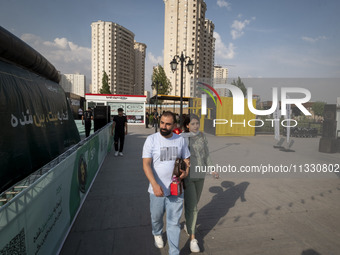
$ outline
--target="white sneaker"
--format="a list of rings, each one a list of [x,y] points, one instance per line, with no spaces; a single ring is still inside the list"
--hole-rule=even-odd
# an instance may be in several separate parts
[[[114,155],[117,157],[119,153],[117,150]]]
[[[121,152],[119,152],[119,156],[123,156],[123,153]]]
[[[162,237],[162,235],[155,235],[154,238],[155,242],[155,246],[158,248],[162,248],[164,247],[164,243]]]
[[[191,252],[196,253],[200,252],[200,249],[198,245],[198,241],[195,239],[194,239],[190,241],[190,248]]]

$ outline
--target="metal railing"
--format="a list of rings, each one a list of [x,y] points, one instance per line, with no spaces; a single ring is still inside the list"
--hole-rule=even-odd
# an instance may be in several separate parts
[[[80,147],[88,141],[92,139],[91,138],[107,126],[104,126],[93,134],[86,138],[82,140],[78,143],[71,147],[54,159],[36,171],[32,173],[27,177],[15,184],[15,185],[0,193],[0,208],[11,200],[17,195],[31,185],[36,182],[42,177],[46,174],[57,165],[59,164],[70,155],[74,152]],[[106,124],[109,125],[110,123]]]

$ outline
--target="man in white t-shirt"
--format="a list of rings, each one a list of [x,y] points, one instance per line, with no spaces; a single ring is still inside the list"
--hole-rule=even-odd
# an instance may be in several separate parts
[[[143,149],[143,168],[146,176],[150,182],[148,191],[150,194],[150,206],[152,229],[155,241],[156,248],[164,248],[164,243],[162,238],[163,220],[163,214],[167,211],[167,229],[166,227],[170,255],[179,255],[180,224],[179,223],[183,208],[183,194],[176,196],[170,195],[170,185],[172,180],[172,176],[176,158],[183,158],[186,163],[186,169],[183,170],[179,178],[183,179],[188,176],[190,163],[190,152],[184,138],[172,132],[176,122],[173,112],[165,112],[162,116],[160,122],[160,131],[147,137]]]

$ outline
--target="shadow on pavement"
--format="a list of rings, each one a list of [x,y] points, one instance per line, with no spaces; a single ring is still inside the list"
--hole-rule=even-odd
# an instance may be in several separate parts
[[[224,217],[228,212],[231,208],[235,206],[237,200],[240,198],[242,202],[246,202],[245,196],[245,192],[250,183],[248,182],[243,182],[237,185],[233,182],[227,181],[223,181],[220,186],[214,186],[209,188],[210,192],[215,194],[211,201],[199,210],[197,224],[197,238],[201,248],[201,252],[204,252],[204,238],[208,233],[212,231],[217,224],[223,224],[219,223],[220,219]],[[189,240],[185,246],[185,247],[189,247]],[[188,250],[187,248],[182,250]]]
[[[321,254],[312,249],[307,249],[309,250],[305,250],[300,254],[303,255],[321,255]]]

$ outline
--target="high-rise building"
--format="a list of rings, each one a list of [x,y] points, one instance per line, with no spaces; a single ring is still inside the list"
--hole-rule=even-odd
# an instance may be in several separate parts
[[[194,70],[191,75],[185,69],[183,72],[183,96],[197,96],[196,82],[202,79],[213,79],[214,50],[215,40],[213,37],[214,25],[210,20],[205,19],[205,13],[207,9],[206,3],[202,0],[164,0],[165,8],[164,43],[164,69],[167,76],[170,80],[172,85],[172,90],[169,94],[179,96],[180,90],[181,75],[180,64],[177,68],[177,71],[173,73],[170,67],[170,63],[175,55],[181,56],[182,51],[185,56],[190,57],[194,64]]]
[[[146,47],[147,47],[144,43],[140,43],[135,41],[134,43],[135,57],[135,74],[134,93],[132,94],[139,95],[143,95],[145,90],[145,65]]]
[[[80,96],[83,97],[85,96],[86,89],[86,80],[85,75],[79,74],[61,74],[61,77],[60,84],[64,90],[65,92],[69,92]]]
[[[220,66],[214,66],[214,75],[215,83],[217,84],[224,83],[228,77],[228,68]]]
[[[220,66],[214,66],[214,86],[217,84],[227,84],[228,74],[228,68]],[[227,97],[228,95],[229,97],[229,90],[228,90],[224,88],[216,88],[217,93],[221,96]]]
[[[116,94],[134,94],[135,74],[135,62],[134,39],[134,35],[132,32],[120,25],[112,22],[99,21],[91,23],[92,33],[92,93],[99,93],[102,86],[102,78],[105,71],[108,76],[111,93]]]

